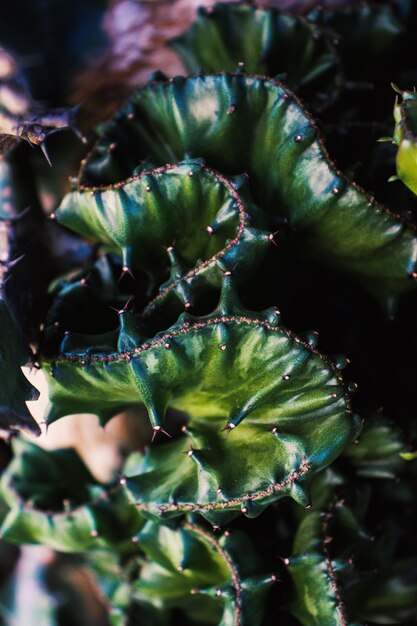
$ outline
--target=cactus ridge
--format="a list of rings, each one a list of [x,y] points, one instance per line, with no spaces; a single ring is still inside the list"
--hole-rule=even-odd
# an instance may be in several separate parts
[[[233,611],[234,617],[233,626],[241,626],[242,622],[242,596],[244,592],[238,569],[231,556],[227,551],[213,535],[197,525],[189,523],[184,523],[183,528],[190,533],[196,535],[204,541],[210,544],[214,551],[218,553],[223,560],[229,571],[233,589],[234,599],[231,603],[233,607]]]
[[[226,532],[219,538],[194,522],[186,521],[176,529],[172,529],[148,522],[137,535],[138,544],[145,554],[155,565],[143,565],[140,577],[134,585],[135,591],[150,602],[155,595],[162,607],[179,606],[187,610],[187,606],[194,606],[194,613],[199,604],[204,615],[205,598],[209,598],[220,607],[220,617],[219,626],[253,626],[260,623],[262,615],[262,600],[267,590],[276,580],[276,576],[261,574],[259,558],[252,545],[244,534],[238,531]]]
[[[240,312],[231,276],[224,276],[219,308],[210,317],[196,318],[184,313],[172,328],[147,341],[132,335],[127,342],[132,348],[123,352],[87,353],[73,341],[72,352],[60,353],[51,362],[50,381],[52,408],[47,420],[52,421],[65,414],[92,411],[104,422],[128,405],[141,403],[146,406],[154,432],[165,431],[165,411],[170,406],[191,416],[184,433],[190,437],[191,446],[184,451],[184,437],[151,450],[145,455],[140,474],[127,480],[126,487],[139,508],[158,516],[163,512],[170,516],[180,515],[184,511],[200,511],[210,521],[229,519],[242,512],[250,516],[258,515],[268,503],[288,493],[301,503],[308,504],[308,495],[301,482],[334,459],[358,433],[360,422],[351,412],[350,400],[339,369],[316,349],[313,342],[303,341],[281,326],[275,309],[265,311],[262,315]],[[315,429],[320,433],[320,447],[313,443]],[[243,448],[246,452],[243,467],[239,469],[239,459]],[[231,380],[223,380],[224,368],[231,372]],[[250,465],[258,466],[253,476]],[[162,478],[168,468],[169,476]],[[172,495],[177,504],[170,502]]]
[[[338,570],[346,568],[349,564],[336,561],[332,558],[328,547],[334,539],[330,530],[330,525],[334,515],[337,504],[337,499],[333,497],[325,510],[310,512],[301,525],[295,539],[294,554],[288,561],[288,569],[295,583],[297,600],[292,603],[292,611],[302,623],[309,626],[325,624],[332,626],[361,626],[351,622],[347,616],[338,579]],[[312,607],[307,600],[310,595],[320,600]]]
[[[392,511],[383,519],[374,512],[379,509],[381,498],[390,503],[402,501],[393,487],[393,479],[402,485],[403,494],[410,489],[414,476],[406,462],[399,457],[398,451],[401,447],[396,429],[388,425],[385,418],[378,414],[364,427],[363,448],[353,455],[350,449],[344,457],[351,460],[351,467],[342,464],[335,471],[334,466],[319,475],[312,485],[312,509],[304,512],[295,535],[292,556],[284,561],[293,580],[294,590],[290,610],[306,626],[318,626],[324,623],[334,626],[359,626],[369,622],[402,623],[415,617],[416,562],[400,549],[402,545],[408,545],[408,532],[414,537],[414,508],[411,502],[408,506],[401,544],[397,543],[396,517],[405,515],[403,509]],[[397,441],[391,441],[390,435],[395,437]],[[371,439],[375,441],[376,447],[371,445]]]
[[[251,227],[253,212],[243,177],[228,178],[206,166],[201,160],[196,159],[157,168],[108,186],[90,187],[81,184],[66,196],[56,215],[57,221],[83,235],[100,242],[123,257],[124,271],[139,268],[148,272],[155,283],[162,276],[161,268],[168,254],[171,265],[171,278],[160,287],[159,292],[147,305],[141,315],[147,315],[173,291],[187,307],[191,306],[196,278],[218,284],[219,274],[216,268],[232,269],[235,259],[240,261],[235,268],[237,276],[249,271],[262,256],[262,252],[271,241],[270,234]],[[192,237],[190,228],[195,229]]]
[[[150,151],[153,160],[164,162],[181,158],[185,155],[205,158],[207,163],[226,173],[247,172],[253,199],[272,222],[278,217],[286,217],[309,255],[355,277],[389,308],[400,294],[415,287],[408,275],[415,270],[415,251],[417,243],[415,228],[389,209],[377,203],[371,196],[336,169],[330,158],[314,121],[298,99],[278,81],[262,76],[237,73],[206,75],[187,78],[179,77],[167,82],[155,81],[138,90],[127,103],[105,126],[102,135],[81,168],[80,178],[83,183],[111,182],[132,170],[140,159],[144,150]],[[109,145],[117,146],[109,152]],[[235,108],[230,112],[231,102]]]
[[[135,488],[135,476],[132,480],[126,479],[127,490],[130,492],[133,499],[138,510],[144,512],[149,512],[160,516],[166,513],[174,513],[178,514],[199,512],[200,513],[230,510],[245,509],[245,505],[257,502],[262,502],[269,499],[279,492],[283,492],[283,495],[287,495],[290,487],[297,481],[303,478],[311,469],[306,459],[302,457],[300,467],[292,472],[283,480],[255,493],[249,493],[233,499],[216,502],[181,504],[170,503],[166,504],[161,504],[157,507],[153,504],[150,505],[137,500],[140,495],[140,488]],[[218,519],[214,516],[208,515],[207,519]]]

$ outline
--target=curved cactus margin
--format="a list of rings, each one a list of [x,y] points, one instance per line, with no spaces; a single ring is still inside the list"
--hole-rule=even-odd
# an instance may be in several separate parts
[[[184,313],[170,329],[146,340],[139,336],[134,316],[125,311],[121,316],[124,351],[112,352],[86,350],[81,336],[78,350],[74,337],[70,351],[59,354],[46,365],[52,405],[48,421],[71,413],[90,412],[98,414],[102,424],[129,405],[141,403],[146,406],[155,435],[166,431],[165,414],[168,407],[183,411],[191,417],[182,438],[151,450],[145,455],[137,476],[123,479],[122,483],[140,511],[155,516],[175,517],[186,512],[199,512],[215,524],[224,523],[242,512],[250,517],[256,516],[271,502],[288,494],[304,505],[309,504],[308,483],[313,475],[333,461],[356,436],[360,428],[360,419],[351,414],[350,400],[339,369],[314,348],[317,338],[313,333],[303,341],[279,325],[279,311],[272,309],[259,313],[242,312],[233,288],[231,276],[224,276],[219,306],[213,314],[199,319]]]
[[[414,194],[417,194],[417,93],[414,91],[400,90],[397,86],[393,86],[399,95],[396,99],[394,109],[395,130],[393,138],[386,138],[387,140],[392,141],[398,146],[396,161],[396,166],[398,177]],[[394,175],[393,180],[397,179]]]
[[[342,80],[338,54],[330,36],[304,18],[290,14],[275,8],[264,8],[243,2],[234,4],[220,3],[208,8],[202,7],[197,10],[197,18],[188,31],[170,42],[171,47],[178,53],[189,74],[196,73],[202,69],[211,72],[224,71],[233,72],[240,62],[245,67],[247,72],[271,76],[284,75],[284,82],[304,99],[317,111],[329,106],[337,96]]]
[[[306,512],[296,533],[292,557],[283,560],[294,582],[294,593],[290,611],[306,626],[363,626],[364,622],[389,623],[402,623],[416,616],[415,597],[417,586],[417,560],[413,558],[396,558],[394,553],[398,537],[398,529],[387,524],[382,530],[380,519],[376,523],[381,535],[377,540],[369,535],[361,520],[369,507],[367,488],[362,484],[356,491],[340,487],[344,482],[344,478],[332,476],[331,470],[321,475],[314,487],[314,510]]]
[[[101,243],[110,251],[118,253],[123,259],[123,273],[135,273],[135,268],[144,271],[150,276],[152,286],[159,285],[166,272],[166,265],[170,265],[170,278],[160,286],[159,291],[143,312],[143,316],[150,312],[170,294],[175,294],[187,308],[193,305],[195,287],[204,282],[219,286],[219,267],[226,271],[235,271],[236,276],[246,275],[262,257],[263,251],[273,240],[273,234],[261,231],[251,227],[256,209],[248,198],[245,177],[228,178],[205,166],[204,162],[197,159],[142,172],[138,175],[106,187],[87,187],[80,184],[65,197],[56,214],[57,221],[78,233]]]
[[[25,440],[15,439],[13,443],[14,458],[0,482],[1,497],[10,510],[3,521],[0,530],[1,536],[8,541],[21,544],[42,544],[62,552],[81,552],[98,547],[113,547],[123,552],[125,544],[131,546],[131,538],[136,534],[144,520],[129,502],[119,485],[109,488],[98,484],[75,451],[71,449],[47,451]]]
[[[179,608],[192,623],[206,622],[209,614],[211,623],[217,623],[221,626],[255,626],[260,623],[264,609],[264,597],[271,585],[277,581],[274,574],[265,575],[263,565],[250,540],[242,531],[227,531],[220,538],[192,521],[186,520],[177,527],[169,527],[148,522],[132,540],[137,549],[135,554],[126,560],[122,569],[119,557],[105,550],[96,550],[87,558],[105,595],[111,602],[110,621],[115,626],[166,625],[171,623],[170,610]]]
[[[142,598],[150,602],[155,601],[163,608],[180,607],[197,621],[206,620],[208,614],[219,614],[218,626],[257,626],[261,623],[264,607],[264,599],[267,591],[276,580],[276,575],[262,575],[262,563],[247,536],[240,531],[226,532],[219,538],[195,523],[187,521],[174,530],[162,525],[148,522],[137,535],[138,544],[148,558],[148,562],[144,563],[139,576],[133,585],[134,591]]]
[[[291,612],[306,626],[364,626],[358,622],[354,622],[349,619],[343,599],[339,580],[340,572],[350,566],[346,558],[334,559],[330,553],[329,546],[333,539],[331,532],[331,523],[335,514],[343,515],[346,519],[350,532],[356,533],[360,532],[356,521],[349,510],[342,511],[346,506],[333,498],[331,503],[325,511],[315,510],[308,513],[297,530],[294,542],[293,555],[284,561],[287,566],[293,580],[295,588],[295,596],[290,608]]]
[[[134,93],[126,105],[104,125],[102,135],[83,164],[80,173],[81,185],[109,184],[130,175],[142,157],[148,152],[156,164],[177,161],[185,156],[204,158],[208,165],[228,174],[246,171],[254,200],[273,224],[278,218],[286,217],[307,254],[341,272],[352,276],[379,299],[388,311],[393,312],[399,295],[416,287],[410,277],[416,269],[417,238],[415,229],[399,216],[378,204],[365,191],[345,177],[331,162],[315,123],[297,98],[277,80],[260,76],[237,72],[151,82]]]

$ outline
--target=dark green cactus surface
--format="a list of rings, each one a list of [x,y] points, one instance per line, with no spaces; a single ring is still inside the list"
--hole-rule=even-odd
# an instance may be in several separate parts
[[[270,76],[283,75],[288,86],[294,89],[315,108],[320,109],[329,106],[341,85],[341,71],[338,53],[332,37],[306,19],[277,10],[262,8],[243,3],[236,4],[217,4],[209,9],[201,8],[197,13],[197,19],[188,32],[171,41],[171,46],[181,57],[188,72],[192,74],[200,70],[233,72],[239,64],[245,65],[246,71]]]
[[[230,174],[247,172],[251,191],[255,201],[272,223],[278,218],[287,218],[302,245],[312,257],[353,276],[390,308],[398,296],[412,287],[409,278],[415,267],[416,232],[412,226],[374,201],[371,196],[347,179],[331,162],[314,121],[293,94],[275,79],[238,72],[229,74],[203,75],[186,79],[178,77],[168,82],[156,81],[136,92],[125,106],[105,125],[100,138],[81,169],[81,185],[94,186],[113,184],[131,175],[138,161],[150,152],[152,161],[159,164],[189,156],[203,157],[208,164]]]
[[[47,626],[367,626],[417,623],[416,462],[417,436],[415,370],[417,359],[417,172],[416,63],[417,9],[407,0],[314,5],[306,0],[281,11],[277,2],[220,2],[199,10],[190,28],[172,38],[172,3],[128,3],[94,3],[91,9],[71,8],[67,37],[48,71],[59,66],[59,80],[42,91],[42,77],[25,68],[19,53],[36,45],[24,22],[25,46],[11,47],[0,23],[0,189],[0,430],[9,440],[0,444],[0,554],[16,545],[44,546],[42,591],[51,607],[32,623]],[[91,460],[101,451],[98,434],[74,447],[42,448],[16,431],[42,436],[41,443],[76,415],[83,428],[93,414],[107,439],[117,437],[111,452],[115,468],[106,480],[97,478]],[[154,45],[153,34],[178,54],[191,76],[168,77],[158,71],[134,90],[133,74],[143,67],[128,45],[133,39],[145,57]],[[62,132],[50,138],[52,169],[26,144],[41,144],[54,130],[74,127],[74,115],[102,120],[74,176],[80,152]],[[21,567],[0,564],[0,623],[18,623]],[[103,58],[90,62],[92,98],[79,107],[71,94],[78,70],[68,58],[78,59],[96,43],[107,48]],[[50,399],[42,417],[34,419],[26,402],[38,398],[33,370],[42,368]],[[102,99],[105,109],[131,86],[131,98],[106,121],[96,106]],[[105,91],[97,69],[108,65],[110,92]],[[33,547],[14,555],[24,564]],[[392,121],[392,84],[398,93]],[[133,62],[122,59],[125,43]],[[23,97],[24,113],[13,110]]]
[[[37,424],[33,419],[28,410],[25,402],[37,399],[39,395],[36,389],[31,385],[22,372],[21,367],[29,362],[29,356],[25,351],[24,344],[12,315],[4,301],[0,299],[0,377],[2,381],[0,389],[0,428],[6,431],[22,429],[39,435],[40,430]]]

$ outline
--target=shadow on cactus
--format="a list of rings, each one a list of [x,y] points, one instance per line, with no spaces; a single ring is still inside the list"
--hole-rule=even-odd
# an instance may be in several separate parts
[[[412,501],[412,472],[408,476],[397,497],[393,496],[393,487],[381,474],[369,474],[370,478],[377,478],[379,490],[371,481],[356,481],[355,487],[349,486],[345,476],[328,470],[318,478],[313,488],[314,510],[307,512],[299,525],[295,538],[292,557],[284,560],[294,584],[293,600],[290,609],[305,626],[325,623],[330,625],[357,626],[369,622],[377,624],[410,623],[416,619],[415,596],[417,589],[417,560],[409,554],[409,549],[413,542],[413,519],[415,511]],[[365,444],[365,448],[375,457],[378,448],[380,454],[379,463],[384,464],[384,448],[380,445],[376,448]],[[375,516],[375,511],[381,510],[382,502],[390,503],[392,508],[382,519]],[[396,508],[401,501],[402,529],[399,534]],[[374,462],[369,458],[369,468]]]

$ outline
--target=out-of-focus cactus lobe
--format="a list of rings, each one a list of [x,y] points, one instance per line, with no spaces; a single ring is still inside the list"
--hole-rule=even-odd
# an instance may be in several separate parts
[[[196,21],[184,34],[170,42],[172,46],[179,55],[189,73],[195,73],[202,69],[211,72],[224,71],[233,72],[241,63],[247,72],[263,74],[270,76],[283,75],[286,84],[317,109],[325,108],[333,101],[340,87],[341,80],[338,53],[332,42],[333,36],[329,36],[317,26],[298,16],[283,12],[275,8],[258,7],[244,3],[219,3],[207,10],[203,8],[198,12]]]
[[[47,451],[24,440],[16,440],[14,444],[15,457],[7,473],[3,476],[0,486],[2,498],[10,509],[2,523],[1,530],[2,537],[12,542],[24,544],[39,543],[64,552],[81,552],[95,547],[110,546],[122,549],[123,543],[130,542],[131,537],[138,531],[142,523],[141,515],[131,506],[119,484],[107,489],[98,485],[74,450],[66,449]]]
[[[255,626],[261,623],[266,592],[276,579],[274,575],[262,575],[262,563],[247,536],[240,531],[227,532],[219,538],[201,527],[187,522],[175,530],[149,521],[137,536],[138,543],[144,551],[149,560],[142,568],[139,579],[134,583],[134,588],[143,597],[168,607],[180,607],[198,621],[207,619],[208,610],[219,626]]]

